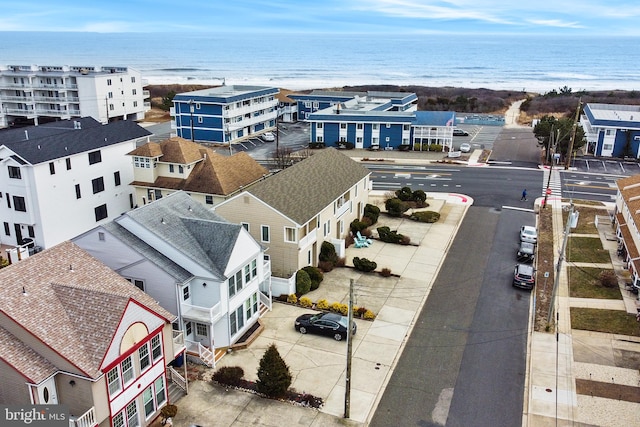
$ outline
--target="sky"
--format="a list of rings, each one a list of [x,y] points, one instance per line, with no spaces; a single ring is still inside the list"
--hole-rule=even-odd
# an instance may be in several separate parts
[[[477,34],[539,34],[629,36],[640,36],[640,1],[636,0],[360,0],[97,0],[30,0],[26,1],[0,0],[0,31],[35,31],[112,32],[283,32],[340,33]]]

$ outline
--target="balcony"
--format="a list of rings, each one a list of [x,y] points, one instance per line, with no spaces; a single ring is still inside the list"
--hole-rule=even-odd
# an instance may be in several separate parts
[[[350,200],[348,200],[343,203],[336,211],[335,216],[336,218],[340,218],[340,217],[351,209],[351,204],[352,204]]]
[[[148,90],[144,90],[142,91],[143,93],[143,98],[145,99],[150,98],[150,91]]]
[[[317,241],[317,228],[312,229],[307,235],[300,239],[298,245],[301,249],[309,246]]]
[[[173,347],[174,357],[175,357],[182,352],[185,348],[185,342],[183,332],[178,330],[172,330],[173,336]]]
[[[96,421],[95,408],[92,406],[89,410],[79,417],[70,416],[69,421],[69,427],[94,427],[99,425]]]
[[[182,317],[197,321],[204,323],[212,324],[221,318],[223,315],[220,302],[217,302],[214,306],[210,307],[204,307],[190,304],[182,303],[181,306]]]

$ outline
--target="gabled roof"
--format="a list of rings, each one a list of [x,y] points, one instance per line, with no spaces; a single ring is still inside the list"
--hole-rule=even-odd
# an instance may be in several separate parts
[[[145,187],[162,188],[207,194],[228,195],[243,188],[267,175],[269,171],[244,152],[240,152],[230,156],[223,156],[206,147],[179,137],[175,137],[158,143],[151,142],[137,148],[128,154],[134,156],[159,158],[160,162],[188,164],[201,160],[195,165],[188,178],[184,179],[160,176],[153,183],[140,181],[134,181],[131,185]]]
[[[361,164],[344,155],[334,148],[327,148],[317,152],[310,157],[249,187],[247,191],[253,195],[300,225],[305,224],[341,196],[353,186],[370,174],[369,170]]]
[[[150,232],[194,261],[221,280],[225,280],[224,271],[242,226],[238,224],[232,224],[194,200],[186,192],[179,191],[151,203],[128,212],[114,221],[126,228],[124,218],[130,218],[145,229],[145,232]],[[137,232],[126,227],[134,234]]]
[[[0,295],[0,311],[14,322],[3,326],[6,330],[16,324],[78,368],[80,372],[92,378],[99,377],[102,360],[118,327],[126,306],[133,300],[168,322],[174,321],[174,316],[156,303],[153,299],[71,242],[67,241],[17,263],[0,270],[0,281],[2,288]],[[30,361],[25,358],[11,362],[13,366],[25,375],[35,379],[49,374],[50,366],[40,360],[41,368],[39,372],[34,372],[24,365]],[[10,356],[12,350],[0,347],[0,357]],[[35,356],[29,360],[38,361]]]
[[[36,136],[29,132],[30,128],[26,128],[28,139],[16,140],[14,134],[11,141],[3,142],[0,135],[0,144],[4,145],[27,162],[33,165],[80,153],[92,151],[105,147],[148,136],[150,132],[131,121],[118,121],[103,125],[95,125],[88,121],[89,125],[78,128],[68,128],[66,123],[60,128],[53,128],[49,126],[37,126],[38,130],[32,129]]]

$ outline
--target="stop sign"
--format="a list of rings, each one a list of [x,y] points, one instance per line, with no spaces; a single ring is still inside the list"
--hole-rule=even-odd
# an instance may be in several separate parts
[[[546,194],[549,195],[551,194],[551,189],[549,188],[546,189]]]

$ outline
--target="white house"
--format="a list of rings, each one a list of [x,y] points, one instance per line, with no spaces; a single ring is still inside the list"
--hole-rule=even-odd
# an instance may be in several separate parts
[[[75,238],[74,242],[150,295],[165,308],[178,316],[178,328],[184,332],[188,350],[210,366],[214,365],[214,360],[222,356],[225,350],[238,342],[245,333],[258,325],[258,320],[262,313],[271,308],[270,262],[264,260],[264,249],[243,226],[226,221],[183,192],[179,191],[124,214],[111,223],[99,226]]]
[[[48,121],[90,116],[104,124],[116,120],[142,120],[146,111],[151,110],[150,102],[145,101],[149,96],[149,92],[142,87],[146,84],[137,70],[125,67],[11,65],[7,66],[0,65],[0,128],[9,126],[15,122],[26,123],[37,125]]]
[[[137,142],[147,142],[150,133],[132,121],[120,121],[102,125],[93,118],[82,118],[17,129],[0,130],[0,220],[3,225],[0,236],[0,242],[6,245],[15,246],[24,244],[26,238],[31,238],[32,245],[47,248],[69,239],[94,227],[98,224],[110,221],[134,206],[134,195],[129,183],[134,179],[130,156],[125,155],[135,148]]]
[[[588,103],[584,108],[580,123],[584,130],[587,141],[587,151],[597,156],[608,157],[625,157],[640,158],[640,105],[633,105]]]

